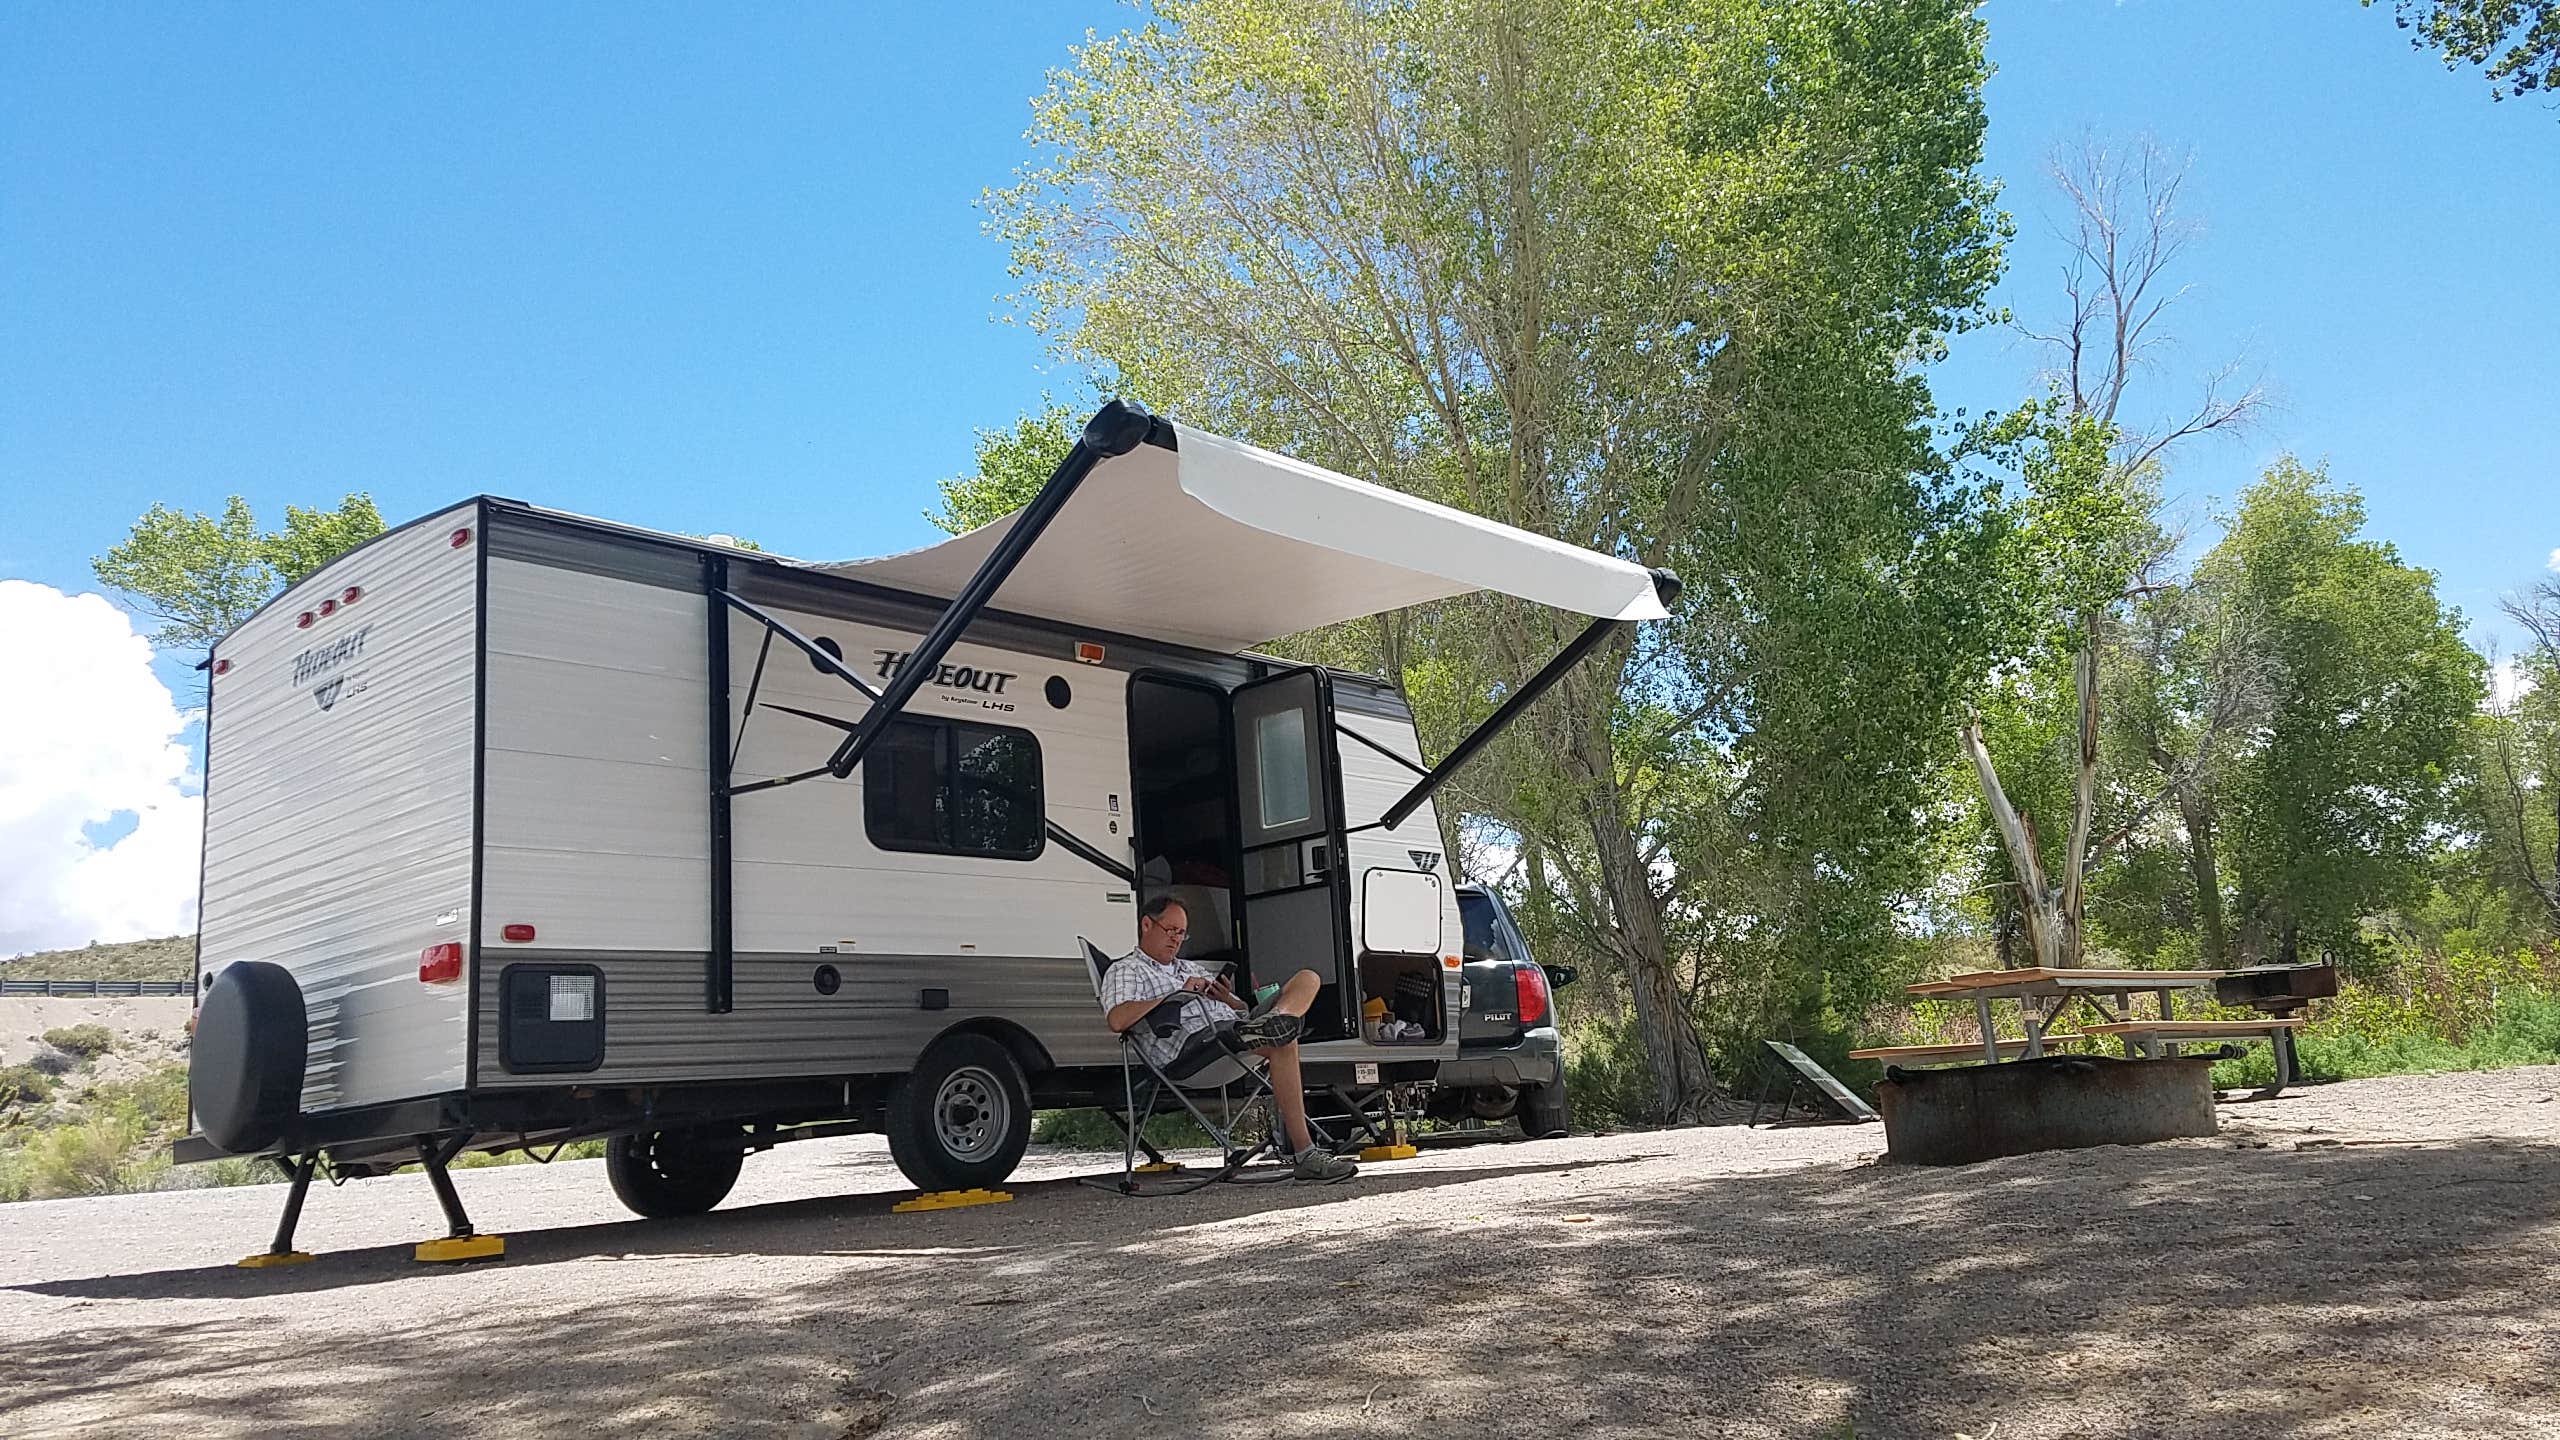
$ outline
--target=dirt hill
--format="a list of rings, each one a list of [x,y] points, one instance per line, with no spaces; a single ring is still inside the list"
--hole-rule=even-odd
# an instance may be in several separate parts
[[[33,953],[14,959],[0,960],[0,979],[21,980],[50,979],[88,979],[185,981],[193,975],[195,936],[177,935],[154,939],[91,945],[86,947]]]

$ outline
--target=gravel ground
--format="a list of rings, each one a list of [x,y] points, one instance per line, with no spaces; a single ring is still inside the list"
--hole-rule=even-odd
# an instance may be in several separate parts
[[[1957,1436],[2559,1436],[2560,1069],[2360,1082],[2226,1107],[2219,1139],[2019,1157],[1951,1171],[1879,1164],[1876,1127],[1718,1128],[1431,1152],[1329,1189],[1282,1186],[1134,1202],[1071,1184],[1092,1157],[1037,1156],[1005,1206],[893,1215],[899,1182],[876,1141],[807,1142],[754,1159],[730,1204],[698,1221],[637,1223],[618,1209],[595,1162],[463,1172],[460,1183],[484,1228],[511,1235],[503,1265],[416,1267],[406,1246],[437,1231],[424,1180],[399,1175],[314,1194],[302,1234],[316,1264],[248,1272],[227,1263],[262,1243],[283,1192],[271,1186],[0,1206],[0,1432],[12,1436],[506,1436],[559,1434],[862,1436]]]

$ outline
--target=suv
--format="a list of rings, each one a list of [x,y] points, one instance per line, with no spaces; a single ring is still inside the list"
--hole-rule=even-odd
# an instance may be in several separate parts
[[[1459,1056],[1442,1064],[1429,1113],[1438,1119],[1518,1120],[1523,1134],[1531,1139],[1561,1137],[1569,1132],[1569,1110],[1552,991],[1572,981],[1577,971],[1571,966],[1542,966],[1530,953],[1498,895],[1478,885],[1462,884],[1455,887],[1464,925],[1464,962]]]

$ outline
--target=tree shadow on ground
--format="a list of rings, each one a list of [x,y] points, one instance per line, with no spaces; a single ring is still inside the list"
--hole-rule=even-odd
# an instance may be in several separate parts
[[[1563,1185],[1564,1165],[1421,1172],[1337,1190],[1220,1194],[1152,1204],[1042,1187],[1040,1203],[892,1218],[883,1197],[768,1206],[638,1235],[607,1225],[527,1237],[505,1269],[400,1279],[382,1298],[291,1289],[202,1318],[116,1313],[144,1296],[234,1299],[250,1292],[204,1271],[23,1287],[103,1305],[85,1324],[15,1347],[1,1394],[33,1432],[512,1435],[645,1427],[652,1434],[1178,1435],[1980,1435],[1996,1420],[2004,1437],[2526,1433],[2556,1417],[2542,1338],[2556,1307],[2542,1281],[2560,1254],[2560,1147],[2491,1141],[2369,1148],[2237,1148],[2227,1141],[2037,1155],[1942,1171],[1878,1164],[1682,1179],[1635,1162]],[[1467,1208],[1406,1221],[1432,1191]]]

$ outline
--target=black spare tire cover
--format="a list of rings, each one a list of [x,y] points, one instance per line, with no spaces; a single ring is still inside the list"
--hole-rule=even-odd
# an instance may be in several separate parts
[[[274,1145],[297,1117],[307,1057],[306,1017],[303,997],[292,975],[278,964],[238,960],[219,970],[201,1002],[191,1047],[190,1095],[201,1132],[216,1146],[231,1153],[253,1153]]]

